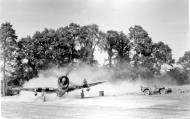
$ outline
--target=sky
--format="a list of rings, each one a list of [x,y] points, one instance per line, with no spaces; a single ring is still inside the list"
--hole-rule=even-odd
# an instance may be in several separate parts
[[[167,44],[172,48],[173,52],[173,56],[176,60],[183,55],[185,51],[190,50],[189,29],[189,0],[0,0],[0,23],[11,22],[19,38],[34,34],[37,30],[41,31],[45,28],[52,28],[57,29],[58,27],[65,26],[72,22],[82,25],[95,24],[99,25],[100,30],[106,31],[109,30],[113,30],[122,31],[127,34],[130,26],[136,25],[140,25],[147,31],[154,42],[162,41]],[[98,58],[102,58],[101,54]]]

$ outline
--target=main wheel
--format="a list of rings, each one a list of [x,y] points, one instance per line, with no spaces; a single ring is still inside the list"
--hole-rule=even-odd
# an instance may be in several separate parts
[[[43,102],[46,102],[46,100],[45,96],[41,97],[43,98]]]
[[[81,92],[81,98],[84,98],[84,94],[85,93]]]
[[[161,94],[166,94],[166,90],[164,89],[162,89],[158,92]]]
[[[150,95],[150,91],[147,89],[145,90],[144,91],[145,96],[146,95]]]
[[[84,90],[82,88],[81,93],[81,98],[84,98]]]

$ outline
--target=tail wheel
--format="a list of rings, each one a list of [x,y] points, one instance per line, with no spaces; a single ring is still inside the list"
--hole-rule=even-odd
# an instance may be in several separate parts
[[[164,89],[162,89],[158,92],[160,92],[160,94],[166,94],[166,90]]]
[[[144,91],[145,96],[146,95],[150,95],[150,91],[147,89],[145,90]]]

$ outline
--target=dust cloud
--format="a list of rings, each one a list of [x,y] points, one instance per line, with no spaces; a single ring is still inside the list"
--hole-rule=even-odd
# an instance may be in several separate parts
[[[131,80],[130,76],[126,76],[126,78],[124,78],[120,79],[115,77],[115,72],[106,68],[95,66],[91,66],[84,64],[78,64],[74,66],[70,65],[65,68],[59,68],[55,67],[48,70],[42,71],[39,73],[39,77],[31,79],[30,81],[24,84],[24,88],[46,87],[58,88],[57,87],[57,83],[58,77],[65,75],[69,77],[70,81],[70,85],[81,85],[83,84],[83,80],[85,79],[90,83],[101,81],[105,81],[105,83],[89,88],[91,89],[89,92],[85,91],[85,96],[90,97],[98,96],[99,95],[99,91],[104,91],[105,96],[111,96],[122,95],[132,93],[139,93],[140,91],[140,86],[143,85],[148,86],[152,85],[152,86],[156,84],[157,85],[161,86],[165,85],[164,81],[159,81],[158,79],[146,80],[145,80],[141,78],[140,77],[135,80]],[[22,91],[20,96],[24,101],[25,99],[23,98],[30,98],[30,100],[38,100],[39,97],[42,97],[38,95],[36,99],[34,95],[34,94],[35,93]],[[80,96],[81,90],[78,90],[71,92],[67,95],[63,96],[63,98],[80,98]],[[46,97],[48,97],[48,100],[54,100],[61,99],[56,96],[56,94],[46,94]]]
[[[95,66],[91,66],[84,64],[80,64],[76,66],[69,66],[65,68],[59,68],[55,67],[48,70],[42,71],[39,73],[39,77],[31,79],[30,81],[25,83],[23,87],[26,88],[45,87],[50,87],[57,88],[57,81],[59,76],[66,75],[69,77],[70,81],[70,85],[80,85],[82,84],[84,79],[85,79],[90,83],[101,81],[105,81],[105,83],[89,88],[91,89],[89,92],[85,91],[85,95],[90,96],[97,96],[99,95],[99,91],[104,91],[105,95],[120,95],[128,93],[139,92],[140,90],[140,85],[143,85],[143,83],[140,79],[135,81],[130,81],[127,79],[125,80],[115,79],[114,74],[115,76],[114,72],[109,70],[105,68]],[[37,98],[35,98],[34,93],[30,92],[22,91],[20,95],[21,99],[25,100],[25,98],[29,98],[31,100],[37,100]],[[81,90],[75,90],[77,91],[70,92],[68,96],[67,95],[62,98],[66,98],[65,97],[79,98]],[[49,100],[54,100],[58,99],[55,94],[46,94]]]

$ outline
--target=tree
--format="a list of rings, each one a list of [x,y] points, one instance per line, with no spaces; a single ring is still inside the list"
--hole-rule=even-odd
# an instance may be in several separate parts
[[[1,48],[3,52],[0,53],[2,54],[1,57],[2,55],[5,59],[4,58],[5,62],[6,60],[7,66],[8,64],[11,65],[11,61],[13,61],[15,59],[17,46],[17,41],[16,43],[17,36],[15,34],[15,30],[13,29],[11,24],[9,23],[4,23],[2,24],[1,25],[0,31],[1,35],[1,39],[0,39],[1,41],[0,42]]]
[[[186,51],[183,56],[179,58],[177,64],[178,64],[182,65],[183,69],[182,69],[185,74],[187,75],[188,79],[188,83],[190,83],[190,51]]]
[[[112,65],[112,58],[114,55],[114,51],[113,51],[115,46],[116,46],[117,39],[119,39],[119,33],[117,31],[109,30],[108,32],[107,30],[106,36],[106,40],[104,45],[104,49],[107,51],[108,55],[109,66],[111,69]]]
[[[152,56],[151,58],[152,50],[152,45],[153,43],[151,38],[149,37],[147,32],[140,26],[134,26],[129,28],[130,33],[129,34],[129,38],[131,39],[132,43],[132,47],[135,53],[133,54],[132,61],[134,62],[134,66],[137,67],[142,66],[147,68],[151,71],[154,72],[153,69],[154,69],[153,66],[153,61],[154,63]]]
[[[149,37],[147,32],[140,26],[133,26],[135,27],[131,27],[129,28],[130,34],[129,32],[129,37],[132,41],[133,48],[135,52],[134,57],[133,55],[133,60],[135,65],[139,65],[139,64],[143,63],[143,58],[148,57],[150,57],[152,52],[151,49],[152,51],[152,41],[150,37]]]
[[[129,28],[129,33],[130,34],[126,35],[122,32],[115,31],[111,30],[107,31],[107,33],[103,33],[96,24],[81,26],[75,23],[72,23],[67,26],[58,28],[57,30],[45,28],[43,31],[37,31],[34,35],[22,38],[17,42],[15,42],[16,46],[16,50],[14,50],[16,55],[16,59],[14,67],[14,71],[12,75],[15,79],[13,83],[19,84],[19,85],[37,76],[40,70],[45,70],[50,68],[53,66],[63,67],[69,64],[73,64],[75,62],[83,62],[91,65],[96,63],[94,56],[94,52],[96,48],[102,49],[108,53],[109,67],[119,71],[119,75],[121,75],[121,71],[118,68],[122,70],[122,72],[129,72],[126,74],[132,74],[133,79],[134,79],[140,76],[144,78],[154,76],[154,74],[158,74],[161,68],[164,63],[171,65],[175,62],[172,58],[172,51],[170,47],[162,42],[153,43],[147,32],[140,26],[134,26]],[[131,62],[134,62],[134,65],[131,65]],[[112,65],[115,64],[115,67]]]
[[[93,25],[88,25],[81,27],[79,36],[78,40],[79,42],[79,46],[80,58],[82,62],[86,62],[88,64],[92,64],[96,62],[94,59],[94,53],[95,49],[101,41],[102,39],[102,33],[99,29],[99,27],[95,24],[91,24]]]
[[[171,65],[174,63],[174,59],[172,59],[172,51],[170,47],[162,42],[154,43],[153,43],[151,38],[149,36],[147,32],[140,26],[129,27],[130,34],[129,32],[129,37],[132,41],[133,48],[135,52],[135,53],[133,56],[134,65],[137,66],[142,66],[148,68],[151,72],[155,74],[159,74],[160,72],[161,66],[165,63]]]
[[[57,39],[56,38],[55,31],[51,29],[43,29],[45,30],[41,32],[37,31],[32,37],[29,36],[25,38],[20,39],[20,40],[18,43],[18,48],[19,48],[17,52],[18,56],[17,55],[16,69],[14,73],[15,75],[15,82],[19,85],[23,84],[26,81],[28,81],[34,77],[37,77],[39,72],[39,70],[45,70],[49,68],[49,64],[51,64],[53,60],[54,55],[53,54],[51,46],[53,41]]]
[[[186,51],[184,54],[184,56],[180,57],[177,63],[182,65],[185,70],[190,70],[190,51]]]
[[[78,24],[72,23],[70,24],[68,24],[70,25],[63,28],[62,27],[57,30],[56,32],[57,38],[58,36],[58,41],[55,42],[57,42],[55,46],[55,53],[57,48],[58,49],[61,50],[62,48],[62,52],[64,49],[64,51],[63,55],[64,53],[66,63],[73,63],[74,59],[78,59],[79,57],[78,51],[77,51],[76,47],[79,35],[80,30],[80,26]]]
[[[167,45],[160,41],[161,42],[155,43],[153,45],[152,55],[154,66],[154,67],[158,73],[160,71],[161,67],[163,64],[167,64],[173,66],[172,64],[176,61],[172,58],[172,49]]]
[[[13,73],[13,67],[15,60],[17,46],[17,42],[16,41],[17,37],[15,33],[15,30],[13,29],[11,24],[7,22],[8,23],[5,23],[1,24],[0,33],[0,38],[1,36],[0,41],[1,39],[0,43],[1,43],[0,45],[3,52],[1,52],[1,56],[4,56],[0,58],[3,59],[4,63],[4,67],[1,69],[3,69],[4,79],[4,85],[5,90],[4,95],[7,95],[7,91],[6,87],[7,85],[8,79],[10,79],[12,71]]]
[[[35,40],[33,40],[29,35],[28,37],[20,39],[18,43],[19,50],[17,51],[18,57],[17,55],[16,69],[14,73],[15,75],[15,83],[17,83],[17,85],[21,85],[26,81],[30,81],[28,80],[34,77],[38,76],[38,71],[39,69],[37,65],[38,65],[39,60],[37,60],[36,56],[40,56],[38,54],[38,50],[40,51],[35,44],[36,44]]]
[[[73,62],[73,60],[78,58],[78,52],[76,49],[76,43],[78,35],[78,31],[80,28],[80,26],[76,24],[72,23],[69,26],[63,27],[58,28],[56,31],[52,29],[48,29],[46,28],[41,32],[38,31],[31,37],[22,38],[18,43],[19,48],[18,52],[17,63],[17,68],[15,71],[15,75],[16,75],[15,79],[16,81],[14,82],[22,82],[27,81],[34,77],[38,76],[39,71],[41,70],[45,70],[51,67],[51,66],[55,66],[62,67],[68,64]],[[28,60],[24,64],[23,60]]]
[[[108,53],[108,58],[109,64],[108,62],[109,67],[112,67],[113,63],[112,64],[113,58],[116,62],[116,65],[120,65],[125,62],[130,62],[130,57],[131,43],[129,39],[123,32],[119,32],[111,30],[108,30],[103,39],[100,43],[100,45],[101,49],[102,49]]]
[[[125,62],[130,62],[130,55],[129,57],[130,53],[129,55],[131,48],[131,46],[130,41],[127,37],[123,32],[120,32],[118,38],[115,42],[115,46],[113,48],[116,52],[116,59],[117,59],[119,64],[121,64]]]

